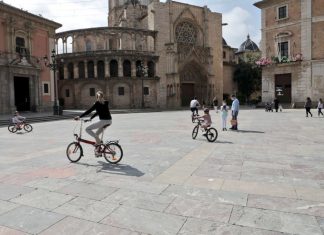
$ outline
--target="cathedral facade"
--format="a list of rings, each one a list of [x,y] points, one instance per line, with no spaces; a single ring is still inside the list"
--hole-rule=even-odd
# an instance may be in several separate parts
[[[108,27],[84,29],[79,29],[58,33],[55,38],[57,54],[59,98],[66,108],[84,108],[93,102],[96,91],[101,90],[105,93],[113,108],[176,108],[189,105],[190,100],[195,96],[202,102],[210,103],[214,97],[221,101],[223,97],[223,55],[222,32],[222,14],[212,12],[206,7],[199,7],[187,4],[171,1],[163,3],[157,0],[109,0]]]

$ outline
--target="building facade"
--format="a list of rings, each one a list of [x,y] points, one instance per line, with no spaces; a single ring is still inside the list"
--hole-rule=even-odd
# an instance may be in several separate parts
[[[233,48],[229,45],[227,43],[225,39],[223,39],[223,99],[225,100],[229,100],[231,95],[237,93],[237,85],[234,81],[233,79],[235,70],[238,63],[238,58],[236,54],[237,50],[237,48]]]
[[[216,95],[220,101],[223,95],[222,25],[222,14],[212,12],[206,7],[199,7],[173,1],[162,2],[155,0],[136,1],[120,0],[109,0],[108,27],[73,30],[56,34],[56,45],[58,53],[59,75],[59,96],[64,103],[65,108],[85,108],[93,101],[95,92],[99,90],[104,91],[113,108],[138,108],[142,107],[159,108],[175,108],[188,105],[193,96],[197,96],[200,101],[210,102]]]
[[[320,0],[264,0],[253,4],[261,9],[262,21],[262,37],[261,48],[263,60],[267,62],[263,64],[262,75],[262,98],[263,102],[270,102],[277,98],[284,103],[292,103],[298,106],[303,106],[306,97],[310,97],[315,100],[324,96],[324,49],[323,45],[324,37],[324,2]]]
[[[54,48],[55,29],[62,26],[57,23],[16,8],[2,2],[0,2],[0,114],[12,113],[14,110],[25,111],[44,111],[51,110],[53,106],[54,96],[54,87],[53,89],[54,75],[50,71],[42,62],[42,57],[50,55],[50,51]]]

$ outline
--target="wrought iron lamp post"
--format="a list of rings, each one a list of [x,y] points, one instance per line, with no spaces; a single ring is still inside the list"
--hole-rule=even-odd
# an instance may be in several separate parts
[[[51,59],[50,63],[47,56],[44,56],[44,58],[45,66],[49,68],[49,69],[53,71],[54,79],[54,99],[53,114],[56,115],[62,115],[62,108],[59,104],[58,97],[57,83],[56,74],[57,65],[56,58],[56,53],[54,49],[53,49],[51,53]]]

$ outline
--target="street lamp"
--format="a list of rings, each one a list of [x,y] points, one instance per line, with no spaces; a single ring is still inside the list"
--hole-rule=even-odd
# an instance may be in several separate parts
[[[62,111],[60,105],[59,107],[58,94],[57,87],[56,70],[57,69],[56,54],[55,50],[54,48],[51,52],[51,61],[50,63],[46,54],[44,57],[45,66],[49,68],[49,69],[53,71],[54,79],[54,99],[53,114],[56,115],[62,115]]]
[[[142,61],[141,63],[138,67],[137,65],[137,70],[140,74],[141,75],[142,87],[142,98],[141,107],[144,108],[144,77],[147,77],[148,75],[148,67],[143,65]]]

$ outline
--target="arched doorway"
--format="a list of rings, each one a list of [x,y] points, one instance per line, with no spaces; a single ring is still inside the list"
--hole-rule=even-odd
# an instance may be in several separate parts
[[[208,83],[207,74],[204,68],[201,66],[196,62],[190,62],[185,65],[185,67],[184,65],[180,71],[180,83],[181,101],[181,105],[184,106],[189,106],[190,102],[195,95],[199,101],[202,105],[203,102],[208,103],[208,96],[207,87]]]

